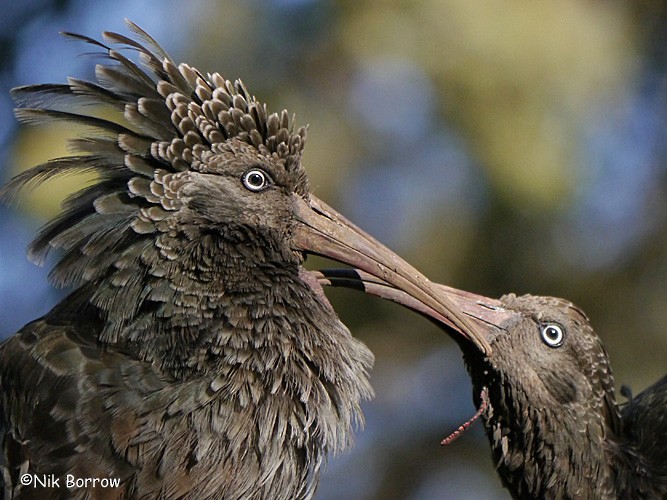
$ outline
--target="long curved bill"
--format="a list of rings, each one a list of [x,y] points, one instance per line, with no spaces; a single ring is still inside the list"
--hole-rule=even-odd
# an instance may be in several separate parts
[[[313,278],[318,280],[321,285],[351,288],[397,303],[414,311],[433,321],[441,326],[445,326],[472,342],[480,351],[488,356],[492,353],[488,342],[495,335],[504,331],[515,322],[522,318],[516,312],[505,308],[500,300],[490,298],[432,282],[433,287],[441,298],[446,300],[474,326],[476,334],[472,335],[448,317],[387,282],[359,269],[327,269],[312,272]]]
[[[460,309],[459,305],[447,294],[442,293],[441,289],[400,257],[320,200],[312,196],[307,201],[296,194],[293,198],[297,223],[292,238],[292,244],[295,250],[326,257],[359,269],[367,280],[348,280],[346,284],[338,285],[364,290],[374,295],[392,300],[445,324],[450,326],[474,343],[483,353],[490,354],[491,349],[483,329]]]

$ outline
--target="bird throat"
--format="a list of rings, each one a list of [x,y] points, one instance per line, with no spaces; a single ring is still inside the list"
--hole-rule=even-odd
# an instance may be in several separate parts
[[[488,399],[488,410],[485,414],[485,423],[487,435],[491,444],[495,462],[505,485],[512,493],[515,498],[607,498],[613,487],[613,474],[611,468],[599,468],[598,457],[609,454],[607,438],[609,431],[593,412],[586,412],[581,408],[570,405],[566,408],[559,407],[554,410],[530,400],[516,385],[491,383]]]
[[[290,254],[291,262],[286,262],[286,255],[272,251],[268,245],[259,256],[247,243],[245,247],[210,234],[204,234],[197,238],[171,237],[166,235],[146,241],[133,260],[126,262],[120,257],[103,277],[82,287],[81,293],[98,309],[104,324],[96,340],[111,348],[121,348],[135,353],[149,363],[160,363],[160,369],[177,378],[185,378],[216,369],[222,354],[235,350],[252,349],[252,345],[261,345],[272,340],[277,342],[284,327],[281,323],[288,317],[297,324],[306,321],[294,297],[301,285],[299,279],[299,265]]]

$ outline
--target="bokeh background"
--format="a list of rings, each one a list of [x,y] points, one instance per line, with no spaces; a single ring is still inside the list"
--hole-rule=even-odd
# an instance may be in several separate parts
[[[16,85],[63,81],[67,75],[92,78],[94,61],[77,55],[91,48],[59,37],[58,31],[74,31],[96,37],[104,30],[127,32],[121,20],[128,16],[159,40],[177,61],[187,61],[202,70],[242,79],[273,110],[288,109],[311,128],[304,158],[314,192],[416,265],[432,279],[493,297],[509,292],[565,296],[587,311],[610,353],[617,381],[639,391],[667,372],[667,174],[665,1],[579,0],[512,2],[501,0],[271,0],[154,0],[137,2],[130,0],[0,0],[0,175],[3,181],[22,169],[65,152],[65,137],[75,132],[62,127],[17,127],[8,90]],[[332,302],[352,331],[372,348],[377,358],[372,380],[378,396],[365,405],[367,423],[352,451],[331,459],[317,496],[321,499],[383,499],[508,498],[495,474],[480,424],[445,449],[438,442],[474,413],[469,381],[456,346],[427,321],[394,305],[348,291],[331,290]],[[0,209],[0,339],[47,311],[64,294],[47,285],[48,261],[42,269],[25,260],[25,247],[41,223],[56,214],[62,197],[86,181],[68,176],[22,197],[19,206]]]

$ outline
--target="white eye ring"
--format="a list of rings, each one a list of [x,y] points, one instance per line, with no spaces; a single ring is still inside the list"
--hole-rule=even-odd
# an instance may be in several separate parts
[[[258,192],[263,190],[270,186],[272,182],[270,176],[263,170],[258,168],[254,168],[249,170],[243,174],[242,181],[245,187],[249,190],[254,192]]]
[[[556,323],[544,323],[540,328],[541,337],[543,341],[547,346],[555,348],[559,347],[563,344],[565,335],[563,327]]]

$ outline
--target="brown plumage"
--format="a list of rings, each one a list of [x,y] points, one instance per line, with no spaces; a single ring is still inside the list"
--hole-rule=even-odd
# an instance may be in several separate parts
[[[67,84],[38,85],[14,89],[18,118],[25,122],[70,121],[90,126],[90,136],[70,141],[74,156],[55,159],[19,175],[3,190],[8,198],[20,189],[68,172],[93,172],[98,180],[66,201],[63,213],[44,228],[29,248],[30,257],[40,262],[52,247],[64,252],[50,277],[57,286],[74,286],[74,292],[44,317],[29,324],[0,346],[0,479],[6,498],[173,498],[288,499],[312,497],[325,457],[349,445],[354,422],[361,422],[360,400],[372,396],[367,376],[374,357],[363,344],[353,338],[332,309],[315,277],[302,267],[307,252],[327,256],[381,277],[451,320],[470,336],[475,327],[442,298],[421,274],[311,194],[301,157],[307,130],[295,127],[287,112],[271,113],[238,81],[233,83],[216,73],[206,76],[186,64],[177,66],[148,35],[129,22],[136,39],[105,32],[106,44],[83,36],[68,34],[99,49],[105,62],[96,67],[96,83],[70,78]],[[93,486],[68,490],[63,483],[68,473],[77,478],[119,478],[118,487]],[[24,473],[57,479],[60,487],[21,486]],[[138,65],[114,47],[129,48],[139,55]],[[101,118],[100,108],[111,108],[117,119]]]
[[[514,498],[566,498],[570,499],[667,498],[667,375],[624,405],[616,402],[612,372],[606,351],[585,314],[570,302],[559,298],[508,294],[497,300],[442,286],[441,294],[457,305],[458,309],[476,322],[480,332],[484,331],[490,350],[484,351],[478,342],[467,340],[450,321],[385,283],[360,271],[325,271],[319,275],[321,283],[356,288],[397,302],[418,311],[446,328],[463,350],[465,363],[472,379],[475,402],[480,407],[498,473]]]

